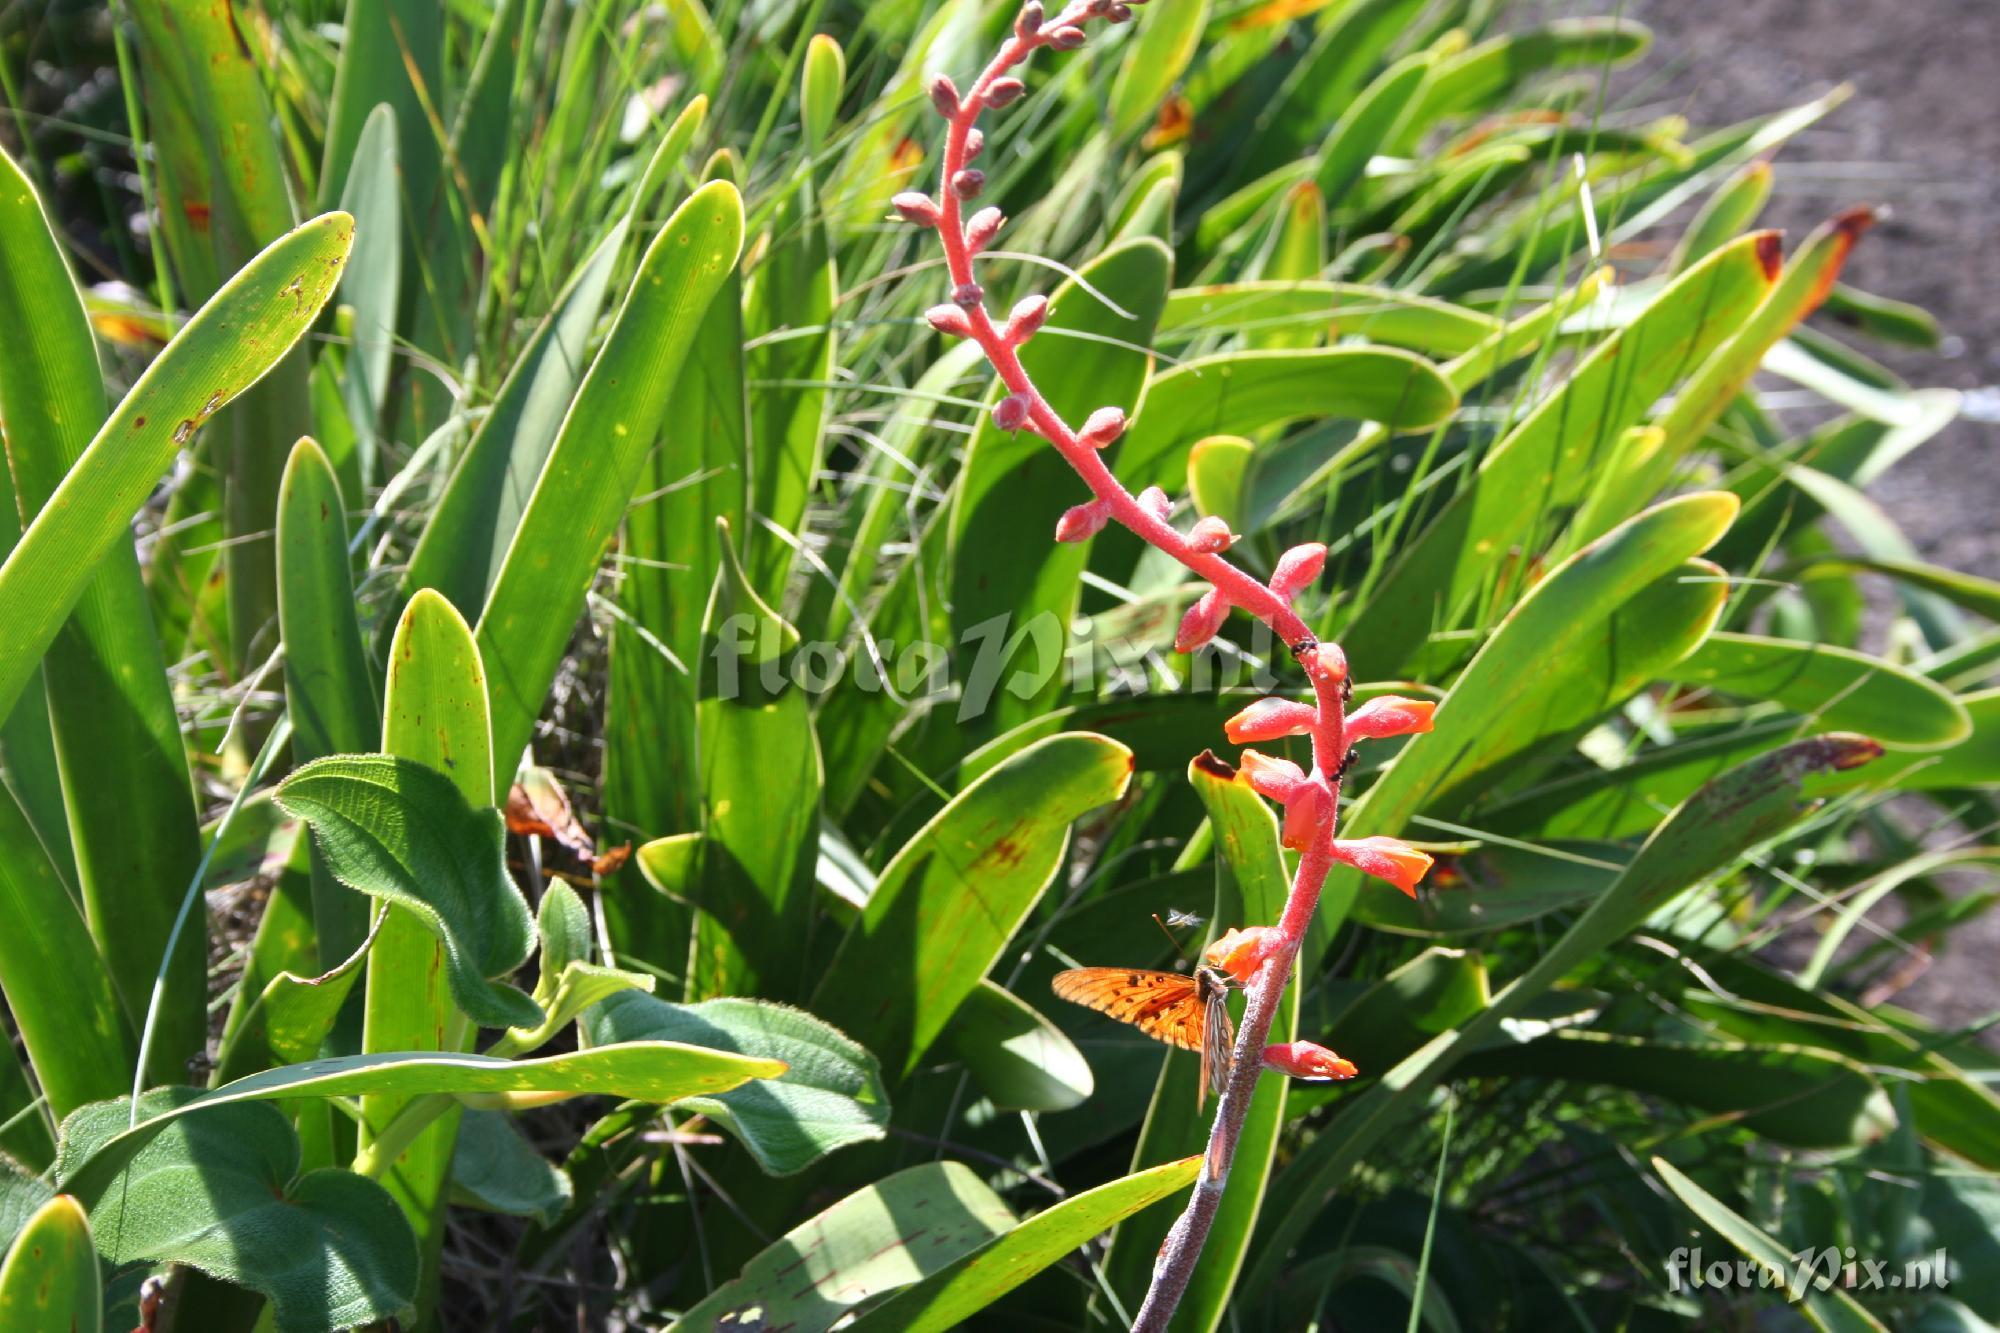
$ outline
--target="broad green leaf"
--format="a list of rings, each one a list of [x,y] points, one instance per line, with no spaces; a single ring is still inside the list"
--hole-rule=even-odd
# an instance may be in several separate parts
[[[1133,769],[1131,750],[1103,737],[1080,733],[1054,736],[1030,745],[969,785],[899,850],[882,872],[868,907],[827,966],[811,1006],[873,1051],[896,1079],[906,1075],[947,1026],[961,1001],[977,987],[1065,861],[1070,824],[1087,812],[1116,800],[1127,789]]]
[[[493,759],[510,770],[530,737],[541,704],[571,637],[576,612],[615,533],[664,417],[672,386],[709,301],[738,257],[742,236],[742,203],[733,186],[717,181],[695,192],[671,217],[645,251],[627,298],[578,392],[534,489],[478,622],[477,639],[492,691]]]
[[[30,1218],[0,1262],[0,1327],[23,1330],[65,1330],[69,1333],[100,1333],[103,1328],[102,1286],[88,1218],[79,1202],[63,1194],[52,1199]]]
[[[1548,1077],[1629,1089],[1675,1101],[1728,1120],[1777,1143],[1813,1150],[1850,1150],[1877,1141],[1896,1127],[1896,1116],[1889,1099],[1865,1066],[1810,1046],[1713,1042],[1669,1042],[1570,1029],[1470,1058],[1461,1067],[1471,1073]]]
[[[197,426],[263,376],[310,326],[333,289],[352,240],[352,219],[335,212],[310,221],[278,239],[225,284],[154,359],[71,468],[0,568],[0,617],[11,629],[0,655],[0,710],[10,709],[106,554],[128,533],[130,520]]]
[[[1147,15],[1148,22],[1137,25],[1111,84],[1106,105],[1114,138],[1124,138],[1151,122],[1162,101],[1195,58],[1210,9],[1210,0],[1183,0],[1179,3]]]
[[[1355,337],[1432,356],[1456,356],[1473,349],[1502,327],[1499,321],[1490,315],[1407,291],[1354,283],[1311,281],[1258,281],[1181,288],[1171,292],[1160,317],[1161,334],[1296,329]]]
[[[996,1239],[889,1298],[848,1326],[857,1333],[926,1333],[951,1329],[1120,1221],[1191,1184],[1200,1167],[1199,1156],[1159,1165],[1073,1196],[1020,1223]]]
[[[686,986],[690,998],[752,993],[787,1000],[802,998],[808,988],[803,949],[811,932],[822,772],[808,698],[790,678],[799,634],[761,599],[736,557],[727,521],[717,520],[716,540],[722,552],[721,573],[707,614],[696,716],[703,826],[699,845],[701,906]]]
[[[808,501],[818,486],[838,343],[834,326],[839,283],[825,225],[810,178],[785,193],[771,219],[771,245],[747,277],[743,289],[744,374],[756,387],[750,417],[750,505],[756,516],[802,538]],[[752,581],[763,596],[781,601],[788,574],[797,559],[792,546],[760,524],[743,533]]]
[[[1143,407],[1113,461],[1121,480],[1135,490],[1151,485],[1178,487],[1183,480],[1189,448],[1202,437],[1219,434],[1247,434],[1306,418],[1336,418],[1380,422],[1394,431],[1424,430],[1445,420],[1457,406],[1457,395],[1430,361],[1393,348],[1339,347],[1290,351],[1230,352],[1185,362],[1153,378]]]
[[[789,1328],[801,1333],[828,1329],[859,1305],[883,1293],[910,1286],[1014,1227],[1016,1217],[976,1174],[959,1162],[936,1162],[905,1169],[844,1198],[787,1233],[751,1260],[737,1277],[722,1285],[669,1327],[691,1333],[736,1323],[750,1325],[752,1312],[768,1326]]]
[[[385,753],[449,776],[463,805],[478,811],[495,805],[494,766],[486,677],[471,629],[448,600],[426,588],[414,595],[399,617],[389,651],[382,744]],[[391,903],[370,952],[363,1014],[364,1051],[463,1051],[472,1042],[466,1015],[454,1005],[445,942],[421,915]],[[400,1151],[382,1178],[417,1232],[426,1276],[417,1296],[421,1308],[435,1299],[448,1179],[458,1119],[457,1108],[449,1108]],[[363,1097],[360,1148],[368,1152],[407,1106],[409,1098],[396,1092]],[[487,888],[502,891],[501,916],[526,910],[503,867]],[[518,1007],[540,1014],[533,1004],[516,996]]]
[[[1182,1299],[1182,1316],[1191,1328],[1213,1330],[1221,1326],[1252,1238],[1276,1159],[1291,1080],[1275,1074],[1260,1078],[1238,1138],[1236,1154],[1202,1259]],[[1274,814],[1262,799],[1207,756],[1188,765],[1188,779],[1200,796],[1215,832],[1217,885],[1212,932],[1218,933],[1232,926],[1275,923],[1281,915],[1291,886]],[[1203,1150],[1209,1131],[1209,1116],[1189,1114],[1199,1062],[1171,1055],[1154,1094],[1134,1166],[1150,1158]],[[1120,1225],[1106,1269],[1116,1278],[1121,1257],[1130,1299],[1140,1300],[1171,1217],[1150,1213]],[[1289,985],[1269,1035],[1272,1042],[1286,1042],[1298,1037],[1299,986]]]
[[[1593,958],[1702,881],[1729,868],[1741,854],[1786,829],[1805,812],[1804,787],[1812,775],[1863,766],[1882,752],[1864,737],[1832,735],[1798,741],[1732,769],[1705,785],[1663,820],[1624,871],[1554,943],[1541,949],[1532,965],[1467,1022],[1440,1034],[1345,1104],[1338,1121],[1294,1160],[1280,1185],[1280,1213],[1265,1230],[1245,1286],[1255,1291],[1276,1280],[1290,1253],[1326,1199],[1387,1134],[1403,1126],[1461,1058],[1505,1032],[1506,1025],[1575,968]]]
[[[7,615],[9,643],[0,656],[40,656],[48,722],[61,783],[60,836],[50,841],[72,860],[89,928],[129,1014],[146,1012],[165,941],[200,858],[192,788],[173,696],[127,522],[171,455],[161,456],[129,510],[95,516],[103,532],[66,531],[79,546],[60,554],[69,568],[47,567],[43,596],[65,596],[58,585],[73,585],[74,612],[49,640],[32,628],[33,619]],[[0,410],[18,515],[38,517],[0,569],[0,589],[16,574],[42,519],[61,520],[60,505],[117,503],[96,490],[73,488],[64,481],[88,446],[101,463],[108,446],[93,445],[91,433],[105,423],[106,400],[85,308],[37,195],[12,158],[0,152],[0,325],[24,331],[0,365]],[[184,929],[159,1002],[149,1077],[170,1079],[205,1041],[204,928]],[[0,717],[12,710],[19,696],[9,693],[0,704]],[[32,786],[22,793],[40,822]]]
[[[84,1103],[128,1091],[136,1047],[126,1014],[82,915],[11,794],[0,792],[0,899],[0,991],[52,1112],[59,1118]]]
[[[300,1174],[299,1140],[282,1112],[272,1106],[236,1105],[199,1116],[147,1122],[147,1139],[98,1189],[76,1188],[90,1210],[90,1222],[99,1252],[113,1265],[138,1261],[183,1263],[260,1292],[271,1300],[276,1324],[287,1330],[332,1330],[410,1314],[419,1274],[417,1249],[408,1224],[382,1186],[347,1171],[326,1169]],[[129,1132],[130,1102],[122,1100],[88,1106],[65,1121],[64,1165],[80,1163]],[[190,1089],[161,1089],[142,1098],[139,1114],[156,1116],[188,1101]],[[66,1189],[79,1183],[65,1170]]]
[[[1035,431],[1002,432],[986,414],[975,428],[948,518],[951,627],[965,665],[958,672],[966,682],[957,717],[959,727],[982,739],[1032,717],[1061,693],[1063,657],[1091,544],[1047,541],[1064,509],[1089,497],[1073,468]],[[1171,257],[1162,243],[1143,237],[1106,251],[1051,295],[1047,324],[1022,350],[1021,360],[1055,411],[1074,426],[1100,407],[1117,406],[1129,414],[1138,409],[1152,361],[1148,349],[1170,279]],[[998,550],[1011,551],[1011,559],[995,559]]]
[[[1694,652],[1664,672],[1665,678],[1730,695],[1775,701],[1794,712],[1810,715],[1812,729],[1858,731],[1892,747],[1931,750],[1958,744],[1971,734],[1971,721],[1962,703],[1933,682],[1894,664],[1840,647],[1734,633],[1716,633]]]
[[[451,1182],[453,1203],[487,1211],[532,1218],[546,1226],[554,1222],[571,1205],[574,1190],[567,1174],[546,1160],[530,1145],[505,1113],[473,1109],[461,1117],[452,1166]]]
[[[1784,1287],[1813,1326],[1829,1333],[1881,1333],[1884,1326],[1858,1304],[1848,1292],[1835,1285],[1821,1290],[1810,1280],[1798,1287],[1799,1267],[1785,1246],[1721,1202],[1667,1160],[1657,1156],[1651,1159],[1655,1173],[1694,1215],[1773,1276]]]
[[[1364,173],[1373,157],[1392,143],[1434,70],[1434,56],[1428,52],[1418,52],[1385,69],[1341,114],[1319,146],[1314,166],[1314,179],[1330,204],[1337,208]]]
[[[582,1023],[591,1042],[684,1042],[738,1055],[741,1063],[764,1069],[755,1082],[707,1095],[677,1097],[677,1103],[730,1130],[769,1175],[789,1175],[805,1169],[833,1150],[884,1136],[891,1110],[876,1057],[830,1025],[802,1011],[751,999],[717,999],[683,1007],[630,991],[605,1000],[586,1014]]]
[[[1488,452],[1478,471],[1414,540],[1409,541],[1342,633],[1342,643],[1359,668],[1378,677],[1394,676],[1409,665],[1431,631],[1458,627],[1482,592],[1490,592],[1496,571],[1512,565],[1510,584],[1522,583],[1531,550],[1516,554],[1544,509],[1573,504],[1583,493],[1598,459],[1668,388],[1691,371],[1745,319],[1776,278],[1775,263],[1766,260],[1770,239],[1760,233],[1727,246],[1676,280],[1634,322],[1604,338],[1560,388],[1546,396]]]
[[[838,111],[846,76],[845,57],[840,43],[832,36],[816,32],[808,44],[801,74],[800,99],[800,118],[808,147],[816,153],[824,145]]]
[[[1404,833],[1420,810],[1461,805],[1477,785],[1477,777],[1545,738],[1584,725],[1649,681],[1655,670],[1697,643],[1720,611],[1727,586],[1710,575],[1689,583],[1684,563],[1714,542],[1737,511],[1734,496],[1710,491],[1666,501],[1578,553],[1545,577],[1497,627],[1435,712],[1432,733],[1414,738],[1347,814],[1344,826],[1364,835]],[[1329,878],[1301,966],[1312,970],[1362,887],[1359,873],[1340,868]],[[1642,603],[1640,616],[1620,614],[1636,598]]]
[[[281,807],[313,828],[316,844],[336,878],[354,890],[406,910],[444,943],[453,1000],[475,1021],[485,1026],[534,1027],[542,1021],[542,1011],[523,993],[488,980],[508,975],[528,959],[533,938],[528,907],[505,868],[504,823],[495,809],[474,809],[450,778],[420,762],[391,755],[348,755],[316,760],[294,771],[274,793]]]
[[[417,1051],[330,1057],[266,1070],[210,1091],[176,1090],[171,1105],[154,1103],[159,1091],[144,1096],[140,1123],[127,1129],[128,1100],[93,1103],[66,1120],[57,1174],[64,1187],[91,1201],[100,1197],[107,1181],[171,1123],[185,1117],[200,1122],[216,1109],[248,1103],[328,1097],[447,1095],[484,1109],[541,1105],[583,1095],[605,1095],[662,1104],[725,1093],[754,1080],[776,1079],[787,1072],[783,1059],[658,1039],[636,1039],[548,1057],[505,1059],[470,1053]],[[689,1028],[706,1039],[730,1037],[729,1030],[714,1024]],[[104,1133],[105,1116],[115,1111],[116,1133]],[[81,1121],[98,1126],[81,1135],[72,1128]]]
[[[401,216],[401,190],[408,188],[414,197],[426,185],[402,169],[397,150],[397,111],[386,101],[370,110],[353,147],[352,167],[339,194],[339,207],[357,220],[354,259],[341,276],[339,303],[351,310],[353,337],[339,386],[357,454],[357,472],[364,486],[377,477],[382,412],[387,399],[400,293],[404,228]],[[343,64],[353,70],[357,54],[350,41]]]
[[[1090,1067],[1073,1043],[1032,1005],[988,978],[966,996],[945,1037],[984,1095],[1002,1111],[1062,1111],[1087,1101],[1095,1087]]]
[[[1650,31],[1638,23],[1620,19],[1583,18],[1553,21],[1545,26],[1501,35],[1442,62],[1427,83],[1403,130],[1402,139],[1407,144],[1441,118],[1485,110],[1526,79],[1547,70],[1581,67],[1595,69],[1626,63],[1636,58],[1650,43]]]
[[[307,438],[295,444],[280,487],[277,520],[280,631],[285,648],[286,706],[293,730],[293,758],[302,763],[336,754],[367,751],[377,744],[381,726],[375,683],[356,616],[342,492],[330,462],[314,442]],[[317,857],[312,866],[313,912],[320,971],[331,971],[356,952],[368,928],[368,903],[340,885]]]

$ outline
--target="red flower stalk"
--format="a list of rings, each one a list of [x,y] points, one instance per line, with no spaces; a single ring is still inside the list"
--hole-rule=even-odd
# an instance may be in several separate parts
[[[1337,645],[1322,644],[1291,604],[1325,567],[1326,547],[1311,542],[1284,553],[1267,584],[1224,558],[1233,537],[1224,523],[1203,519],[1186,535],[1171,526],[1172,498],[1155,486],[1136,497],[1114,476],[1100,452],[1126,432],[1125,412],[1116,406],[1099,407],[1077,431],[1056,413],[1022,367],[1018,349],[1043,325],[1049,303],[1039,296],[1023,300],[1001,324],[987,310],[972,264],[1005,225],[997,209],[981,209],[968,224],[963,209],[987,184],[984,174],[968,165],[984,144],[974,123],[987,108],[999,109],[1023,97],[1026,86],[1009,72],[1042,46],[1071,50],[1086,42],[1088,21],[1126,22],[1133,10],[1117,0],[1076,0],[1050,19],[1039,0],[1027,0],[996,55],[966,90],[939,74],[930,83],[931,102],[948,124],[937,194],[899,194],[892,204],[905,219],[939,232],[953,301],[932,308],[925,317],[942,334],[975,340],[1007,391],[993,415],[1004,429],[1029,429],[1048,440],[1079,475],[1092,497],[1063,514],[1054,535],[1061,541],[1083,541],[1114,520],[1183,564],[1210,585],[1180,625],[1175,648],[1189,652],[1214,638],[1234,607],[1265,622],[1304,670],[1314,692],[1312,705],[1267,699],[1230,722],[1232,740],[1310,737],[1312,769],[1245,751],[1244,777],[1257,791],[1285,805],[1284,845],[1300,853],[1282,918],[1245,945],[1240,938],[1224,956],[1248,996],[1228,1081],[1219,1104],[1202,1170],[1186,1211],[1170,1233],[1134,1328],[1140,1333],[1164,1331],[1185,1288],[1216,1215],[1281,996],[1331,867],[1341,860],[1410,890],[1428,859],[1412,849],[1384,850],[1381,839],[1336,843],[1340,777],[1353,739],[1345,713],[1348,665]],[[1336,1077],[1340,1059],[1301,1054],[1302,1042],[1270,1049],[1293,1052],[1308,1077]],[[1370,726],[1419,730],[1413,704],[1402,713],[1379,707]]]

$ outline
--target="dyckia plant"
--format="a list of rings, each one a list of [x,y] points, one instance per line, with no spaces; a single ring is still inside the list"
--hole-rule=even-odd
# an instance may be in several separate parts
[[[965,90],[941,72],[929,84],[930,101],[947,123],[938,196],[908,191],[891,201],[905,219],[937,230],[945,253],[951,299],[930,309],[926,318],[941,334],[974,340],[1008,391],[991,409],[996,427],[1040,434],[1070,463],[1094,497],[1066,511],[1053,534],[1057,541],[1083,541],[1115,521],[1207,580],[1210,586],[1185,613],[1173,646],[1188,654],[1214,640],[1233,608],[1262,620],[1288,649],[1312,687],[1312,704],[1274,697],[1252,704],[1228,723],[1226,733],[1236,743],[1309,737],[1312,769],[1250,749],[1242,753],[1241,775],[1257,792],[1283,807],[1283,845],[1300,853],[1282,916],[1276,925],[1225,937],[1209,955],[1242,983],[1248,996],[1227,1082],[1218,1106],[1203,1167],[1185,1213],[1170,1231],[1135,1329],[1165,1329],[1189,1281],[1220,1204],[1254,1086],[1265,1065],[1291,1075],[1326,1079],[1353,1067],[1312,1043],[1265,1044],[1328,874],[1339,863],[1387,881],[1412,897],[1432,858],[1393,837],[1337,838],[1340,787],[1356,740],[1428,731],[1432,704],[1396,697],[1375,699],[1348,717],[1352,689],[1346,658],[1337,644],[1321,641],[1292,607],[1297,594],[1321,575],[1327,554],[1324,544],[1304,543],[1286,551],[1265,583],[1225,558],[1235,538],[1219,517],[1201,518],[1185,533],[1172,524],[1173,500],[1157,485],[1133,496],[1108,467],[1101,453],[1125,432],[1126,416],[1117,406],[1100,407],[1075,429],[1050,406],[1024,368],[1018,350],[1042,328],[1049,307],[1046,296],[1026,296],[1000,321],[988,311],[974,263],[1006,224],[1000,211],[989,207],[965,217],[965,208],[981,196],[987,178],[974,163],[985,146],[979,116],[1019,101],[1026,85],[1009,72],[1043,46],[1067,51],[1085,44],[1089,22],[1131,22],[1133,9],[1117,0],[1079,0],[1051,17],[1037,0],[1028,0],[996,55]]]

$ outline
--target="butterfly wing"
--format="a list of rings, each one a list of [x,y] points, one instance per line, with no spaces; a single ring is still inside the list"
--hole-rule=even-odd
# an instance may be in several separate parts
[[[1233,1062],[1234,1030],[1228,1007],[1226,983],[1208,968],[1197,972],[1198,988],[1204,1012],[1201,1053],[1201,1077],[1197,1095],[1197,1114],[1203,1109],[1207,1092],[1212,1089],[1219,1097],[1227,1081]]]
[[[1203,1050],[1207,1010],[1199,995],[1197,978],[1177,973],[1134,969],[1099,967],[1067,970],[1054,976],[1051,989],[1061,998],[1089,1007],[1117,1020],[1134,1025],[1153,1038],[1189,1051]]]

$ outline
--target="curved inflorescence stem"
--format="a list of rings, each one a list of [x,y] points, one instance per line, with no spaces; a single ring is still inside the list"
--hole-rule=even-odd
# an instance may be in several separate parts
[[[1220,518],[1204,518],[1184,534],[1169,522],[1173,502],[1157,487],[1135,496],[1116,479],[1099,452],[1123,434],[1126,417],[1117,407],[1100,408],[1075,430],[1048,403],[1022,366],[1018,349],[1040,329],[1048,310],[1047,298],[1033,295],[1017,304],[1003,323],[990,316],[973,265],[1005,223],[998,209],[986,208],[965,219],[962,208],[983,191],[985,175],[972,165],[985,144],[976,123],[984,110],[1009,105],[1026,90],[1009,71],[1042,46],[1068,50],[1084,44],[1088,21],[1129,22],[1133,11],[1118,0],[1077,0],[1050,20],[1038,0],[1028,0],[995,57],[963,93],[944,74],[933,77],[929,96],[948,125],[938,198],[915,192],[897,195],[893,204],[905,218],[940,233],[951,283],[950,300],[927,312],[933,328],[976,342],[1008,391],[992,410],[996,425],[1007,430],[1029,429],[1048,440],[1076,470],[1094,497],[1065,513],[1054,534],[1059,541],[1082,541],[1114,520],[1195,572],[1211,585],[1184,618],[1174,646],[1190,653],[1214,638],[1233,607],[1262,620],[1290,649],[1313,687],[1313,703],[1264,699],[1232,719],[1225,730],[1234,742],[1309,736],[1313,763],[1309,773],[1284,760],[1244,751],[1241,775],[1254,789],[1284,805],[1284,845],[1301,853],[1284,910],[1276,927],[1247,932],[1223,964],[1245,985],[1247,1003],[1199,1178],[1185,1212],[1170,1231],[1135,1329],[1164,1330],[1190,1278],[1220,1203],[1255,1085],[1265,1065],[1304,1077],[1351,1077],[1354,1067],[1308,1041],[1266,1046],[1281,997],[1332,865],[1346,863],[1413,891],[1430,858],[1389,838],[1335,839],[1340,783],[1353,740],[1429,729],[1430,704],[1392,697],[1373,700],[1350,718],[1346,710],[1351,694],[1346,661],[1338,646],[1320,643],[1291,603],[1323,568],[1326,549],[1315,542],[1290,549],[1265,583],[1223,557],[1234,537]]]

